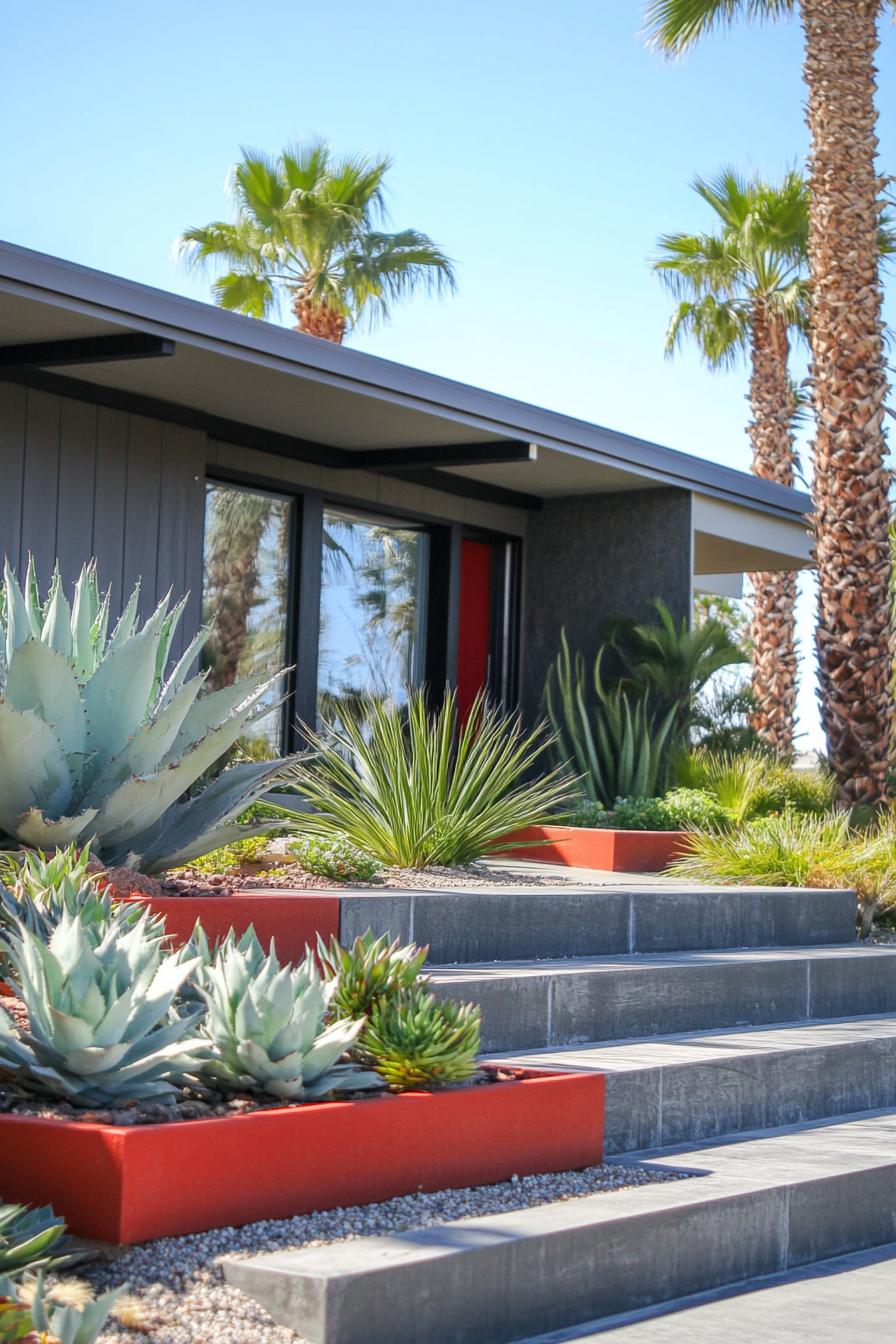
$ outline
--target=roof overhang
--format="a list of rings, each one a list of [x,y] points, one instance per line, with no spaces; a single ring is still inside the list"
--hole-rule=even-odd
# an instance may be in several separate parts
[[[804,531],[810,499],[800,492],[668,448],[247,317],[8,244],[0,244],[0,347],[16,348],[18,368],[0,368],[0,375],[204,426],[215,436],[334,466],[364,466],[364,453],[372,453],[370,470],[425,474],[462,494],[476,486],[533,508],[551,497],[673,486]],[[62,342],[113,342],[115,338],[159,341],[163,357],[65,359]],[[21,349],[32,343],[59,345],[63,358],[31,367]]]

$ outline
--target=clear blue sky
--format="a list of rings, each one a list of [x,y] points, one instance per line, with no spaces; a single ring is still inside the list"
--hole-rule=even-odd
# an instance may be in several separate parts
[[[224,178],[242,143],[276,151],[288,139],[323,133],[339,151],[389,151],[397,161],[391,177],[393,223],[430,232],[458,262],[460,295],[445,301],[418,300],[397,312],[391,327],[354,337],[355,346],[628,431],[733,466],[747,468],[745,375],[709,375],[691,354],[668,364],[661,354],[669,304],[647,263],[660,232],[701,226],[706,216],[688,181],[727,162],[774,177],[805,154],[800,32],[795,22],[718,34],[683,62],[669,65],[643,47],[639,0],[457,0],[449,7],[395,0],[324,7],[271,0],[255,7],[232,0],[131,4],[61,0],[0,1],[0,129],[4,167],[0,189],[0,237],[200,299],[208,296],[207,282],[184,274],[172,263],[172,245],[181,228],[227,214]],[[811,661],[811,603],[807,595],[801,620],[805,653],[801,718],[808,742],[819,743]],[[881,164],[896,172],[896,98],[881,98]],[[896,28],[882,22],[881,87],[896,86]]]

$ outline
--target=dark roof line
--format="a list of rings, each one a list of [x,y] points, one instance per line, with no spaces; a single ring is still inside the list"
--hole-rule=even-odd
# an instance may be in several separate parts
[[[219,351],[309,378],[446,417],[503,437],[518,438],[637,473],[655,481],[705,492],[794,520],[805,517],[812,505],[807,494],[692,455],[372,355],[326,342],[282,327],[8,243],[0,242],[0,287],[24,294],[38,290],[65,306],[114,323],[158,327],[158,334]]]

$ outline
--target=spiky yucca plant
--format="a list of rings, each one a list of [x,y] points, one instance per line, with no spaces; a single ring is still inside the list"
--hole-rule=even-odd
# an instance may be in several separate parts
[[[356,1019],[368,1016],[375,1002],[393,997],[417,983],[429,949],[412,943],[402,947],[398,938],[390,941],[388,935],[375,936],[369,928],[365,933],[356,938],[350,947],[343,947],[334,936],[328,946],[318,934],[317,958],[332,989],[331,1010],[335,1016]]]
[[[47,944],[19,920],[12,926],[9,955],[13,968],[13,987],[28,1011],[29,1031],[17,1031],[0,1012],[0,1068],[13,1072],[18,1086],[36,1094],[64,1099],[77,1106],[113,1106],[136,1100],[170,1100],[175,1092],[173,1080],[192,1064],[202,1043],[188,1035],[202,1014],[202,1009],[175,1012],[177,992],[196,967],[196,959],[165,955],[159,933],[144,913],[135,921],[130,910],[115,908],[106,921],[93,923],[64,911]]]
[[[474,1074],[480,1045],[480,1011],[478,1006],[438,999],[421,984],[391,997],[381,999],[373,1004],[365,1035],[365,1046],[372,1056],[374,1069],[381,1074],[394,1091],[462,1082]]]
[[[15,1276],[27,1269],[35,1269],[49,1264],[56,1259],[62,1247],[65,1230],[64,1220],[58,1217],[50,1206],[34,1208],[19,1204],[0,1204],[0,1275]]]
[[[356,711],[343,710],[339,724],[322,733],[307,732],[314,752],[308,765],[300,764],[293,775],[300,791],[316,810],[300,818],[304,832],[326,836],[340,834],[385,864],[414,868],[470,863],[497,848],[509,832],[556,818],[556,809],[568,799],[571,787],[559,767],[536,779],[527,779],[547,743],[541,729],[526,734],[517,718],[508,718],[478,696],[465,722],[460,722],[455,694],[450,691],[436,712],[430,713],[423,690],[411,689],[406,707],[370,698]]]
[[[324,983],[310,951],[299,966],[280,965],[273,946],[266,956],[254,934],[237,940],[231,931],[208,965],[199,968],[196,984],[209,1012],[198,1028],[206,1046],[206,1057],[198,1069],[200,1079],[225,1090],[260,1093],[290,1101],[309,1100],[332,1093],[380,1086],[379,1078],[350,1063],[339,1063],[363,1029],[365,1019],[325,1021],[332,996],[332,986]]]
[[[284,762],[247,762],[224,771],[196,796],[177,802],[236,742],[250,724],[271,710],[268,694],[280,679],[255,676],[201,696],[205,676],[187,676],[211,630],[203,628],[171,671],[166,673],[171,642],[185,605],[164,599],[142,626],[137,618],[138,586],[112,633],[108,635],[109,597],[100,595],[95,562],[82,568],[70,607],[58,571],[43,602],[30,561],[24,593],[7,564],[0,613],[0,752],[17,765],[0,776],[0,829],[23,843],[46,849],[92,839],[95,854],[110,864],[131,863],[149,873],[175,866],[235,840],[272,829],[269,820],[245,827],[232,823],[284,768]]]

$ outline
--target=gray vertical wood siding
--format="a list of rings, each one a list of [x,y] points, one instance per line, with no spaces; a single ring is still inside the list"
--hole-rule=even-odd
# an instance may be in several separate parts
[[[97,557],[101,582],[111,588],[114,615],[138,578],[141,582],[141,608],[146,615],[170,587],[176,599],[191,593],[181,633],[192,634],[200,621],[206,437],[202,432],[0,381],[0,548],[22,577],[30,552],[34,555],[41,586],[47,585],[57,558],[67,583],[72,582],[86,559]]]

